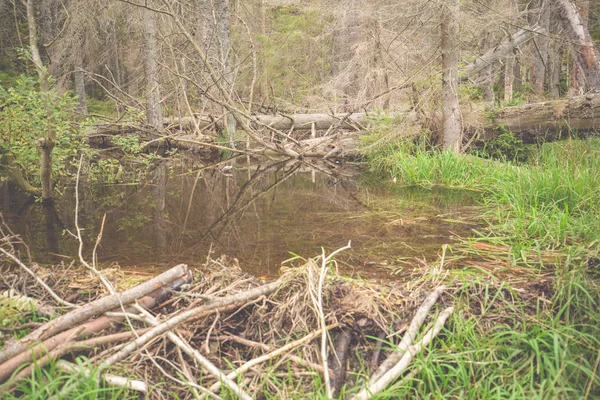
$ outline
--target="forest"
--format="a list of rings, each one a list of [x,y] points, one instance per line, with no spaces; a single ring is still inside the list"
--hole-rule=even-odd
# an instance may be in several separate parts
[[[0,0],[0,397],[4,399],[230,399],[382,399],[397,398],[600,399],[600,115],[600,2],[592,0]]]

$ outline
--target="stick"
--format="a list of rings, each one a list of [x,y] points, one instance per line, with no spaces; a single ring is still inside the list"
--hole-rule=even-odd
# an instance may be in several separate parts
[[[440,286],[431,293],[429,294],[415,314],[415,315],[401,341],[397,347],[395,352],[392,354],[383,362],[372,376],[369,383],[372,384],[382,376],[391,368],[399,362],[407,348],[412,344],[420,328],[423,324],[430,310],[445,289],[445,286]]]
[[[454,310],[454,307],[449,307],[440,314],[434,325],[423,337],[416,345],[408,347],[401,360],[392,368],[383,375],[380,379],[375,382],[370,384],[367,388],[363,388],[358,394],[351,398],[351,400],[368,400],[383,390],[392,382],[398,378],[406,369],[410,364],[414,356],[423,350],[441,330],[447,320]]]
[[[211,314],[218,308],[239,303],[245,303],[257,297],[271,293],[277,290],[281,284],[281,281],[277,281],[231,296],[216,300],[210,304],[198,307],[188,310],[161,323],[146,333],[122,348],[121,350],[106,359],[101,365],[103,368],[114,364],[124,359],[137,349],[143,346],[151,340],[175,327],[180,324],[193,318],[199,318]]]
[[[100,377],[109,385],[138,391],[144,393],[148,393],[148,387],[145,382],[138,380],[133,380],[123,377],[117,376],[110,374],[100,374]],[[57,369],[67,373],[74,374],[81,371],[86,377],[91,377],[91,372],[86,368],[81,368],[78,366],[64,360],[59,360],[56,365]]]
[[[323,331],[327,331],[336,328],[340,325],[337,322],[326,327],[326,329],[319,329],[302,338],[288,344],[276,350],[249,361],[227,375],[228,379],[233,379],[243,374],[257,365],[288,352],[297,347],[311,341],[321,335]],[[218,390],[220,386],[220,382],[215,382],[209,389],[212,393]]]
[[[13,376],[8,386],[3,386],[0,390],[0,394],[8,390],[11,390],[18,381],[31,375],[35,368],[42,368],[57,359],[69,353],[88,349],[122,341],[129,339],[133,336],[137,336],[149,330],[147,327],[136,331],[131,331],[118,333],[90,339],[82,341],[70,341],[79,335],[83,329],[72,333],[70,338],[66,338],[64,342],[45,355],[36,359],[34,363],[28,365]]]
[[[40,278],[37,275],[15,256],[4,249],[0,247],[0,251],[5,255],[10,258],[16,263],[30,275],[49,293],[52,298],[60,304],[67,307],[72,308],[77,307],[76,305],[66,301],[61,298]]]
[[[246,393],[232,380],[227,376],[217,367],[200,353],[189,345],[186,341],[172,331],[167,331],[168,338],[177,346],[187,354],[194,359],[211,374],[217,378],[220,385],[222,384],[228,387],[236,393],[242,400],[252,400],[252,397]],[[153,316],[145,310],[138,308],[145,316],[148,322],[155,327],[160,325],[159,321]]]
[[[11,358],[0,365],[0,382],[5,381],[18,368],[22,365],[51,351],[62,344],[72,339],[80,337],[87,336],[100,331],[108,327],[113,323],[121,321],[123,317],[109,317],[104,315],[102,316],[62,332],[47,339],[40,343],[36,343],[24,351]],[[175,288],[187,282],[187,275],[186,278],[180,278],[176,280],[167,287],[163,287],[140,299],[139,302],[148,308],[152,308],[162,301],[164,297],[170,295],[170,288]]]
[[[104,297],[80,307],[45,324],[18,341],[7,345],[0,352],[0,364],[24,351],[32,344],[38,341],[42,341],[55,335],[88,319],[120,306],[122,304],[129,304],[136,300],[172,282],[183,275],[187,273],[187,265],[181,264],[163,273],[158,276],[120,294],[112,295]],[[2,371],[2,365],[0,365],[0,371]]]
[[[327,273],[329,261],[338,253],[351,247],[351,242],[349,241],[348,245],[335,251],[326,258],[324,248],[321,256],[322,262],[318,285],[317,294],[316,299],[312,290],[310,289],[310,295],[318,314],[320,325],[322,329],[321,346],[321,355],[324,373],[324,383],[326,390],[326,394],[327,398],[332,398],[332,391],[327,358],[327,330],[325,329],[326,323],[323,307],[323,291],[324,281]],[[310,272],[312,269],[309,269],[309,274]]]
[[[252,347],[258,347],[268,352],[273,351],[272,347],[266,344],[239,337],[230,333],[226,335],[213,337],[217,340],[231,340],[244,345]],[[304,359],[298,356],[291,354],[287,354],[286,357],[292,361],[298,364],[323,374],[324,372],[322,365],[317,364]],[[333,373],[331,370],[330,372],[332,375]]]

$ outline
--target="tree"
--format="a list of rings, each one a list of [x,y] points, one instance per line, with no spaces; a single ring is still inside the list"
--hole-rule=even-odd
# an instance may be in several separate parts
[[[460,8],[460,0],[450,0],[442,6],[441,37],[442,63],[443,118],[443,136],[444,148],[458,153],[460,151],[461,139],[461,127],[459,111],[458,86],[458,62],[459,58],[458,45],[458,36],[459,32],[458,15]]]
[[[149,125],[158,130],[162,130],[163,122],[158,67],[158,54],[156,34],[155,15],[154,11],[146,8],[142,8],[143,38],[144,44],[143,59],[144,71],[146,82],[146,118]]]
[[[600,91],[600,58],[592,40],[588,27],[589,15],[589,0],[578,1],[579,7],[573,2],[566,0],[555,0],[560,13],[567,38],[575,45],[572,52],[577,65],[576,73],[583,72],[585,83],[589,90],[595,92]]]
[[[29,31],[30,51],[35,68],[39,78],[40,89],[45,108],[47,112],[46,117],[52,118],[48,93],[50,89],[50,77],[47,69],[44,65],[41,58],[38,45],[37,22],[35,16],[34,0],[27,0],[26,6]],[[41,195],[42,199],[47,200],[52,198],[52,152],[56,143],[56,132],[52,124],[48,124],[48,127],[44,135],[36,140],[36,144],[39,148],[41,153],[40,170]]]

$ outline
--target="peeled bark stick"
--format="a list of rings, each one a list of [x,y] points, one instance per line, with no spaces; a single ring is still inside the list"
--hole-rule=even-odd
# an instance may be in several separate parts
[[[358,394],[351,398],[351,400],[368,400],[383,390],[403,373],[412,361],[413,357],[424,349],[442,329],[446,321],[455,309],[450,307],[441,312],[434,325],[423,337],[416,345],[408,347],[408,348],[401,360],[391,369],[384,374],[380,379],[373,383],[370,383],[368,387],[361,390]]]
[[[376,381],[398,362],[403,356],[406,350],[413,342],[418,333],[418,331],[422,325],[432,307],[445,289],[445,286],[440,286],[431,293],[428,296],[417,311],[406,332],[401,341],[393,353],[383,362],[372,376],[369,383],[372,384]]]
[[[144,393],[148,393],[148,387],[145,382],[138,380],[133,380],[123,377],[107,374],[101,374],[100,377],[109,385],[137,391]],[[78,366],[64,360],[59,360],[56,365],[57,369],[72,374],[82,371],[86,377],[90,377],[91,375],[90,371],[86,368],[82,369]]]
[[[230,379],[217,367],[200,353],[189,345],[189,343],[183,339],[177,334],[171,331],[167,331],[168,338],[177,346],[197,362],[212,375],[218,379],[219,383],[224,385],[231,389],[234,393],[244,400],[252,400],[252,397],[243,391],[234,381]],[[146,321],[153,326],[157,326],[161,323],[156,318],[149,313],[142,310],[144,313]]]
[[[50,352],[58,346],[69,340],[88,336],[92,334],[100,331],[108,327],[112,324],[121,321],[124,317],[109,317],[104,315],[100,317],[60,333],[52,337],[34,345],[1,364],[0,365],[0,382],[4,382],[17,368],[26,363],[31,362],[34,358],[39,359],[44,354]],[[139,304],[147,308],[152,308],[164,300],[164,298],[170,294],[170,289],[180,286],[187,281],[187,277],[176,280],[167,287],[163,287],[146,296],[139,300]]]
[[[120,306],[121,304],[126,305],[168,284],[187,273],[187,265],[181,264],[135,287],[120,294],[107,296],[87,304],[49,322],[29,334],[17,342],[6,345],[0,352],[0,364],[24,351],[33,343],[47,339],[88,319]]]
[[[216,309],[238,303],[245,303],[258,297],[272,293],[278,289],[282,283],[281,281],[277,281],[228,297],[216,299],[209,304],[190,309],[163,322],[124,347],[119,351],[106,359],[100,366],[104,368],[114,364],[128,357],[132,352],[148,343],[149,341],[186,321],[208,315],[215,311]]]
[[[272,352],[249,361],[227,375],[228,379],[233,379],[243,374],[255,366],[269,360],[288,352],[297,347],[313,340],[321,335],[324,329],[319,329],[300,339],[290,343]],[[214,392],[218,391],[221,382],[217,382],[209,388],[209,391]],[[325,332],[336,328],[340,325],[337,322],[326,327]]]

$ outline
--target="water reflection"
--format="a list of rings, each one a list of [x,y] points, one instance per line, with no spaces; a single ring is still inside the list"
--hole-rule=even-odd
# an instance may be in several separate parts
[[[154,168],[147,182],[139,185],[82,183],[80,190],[80,224],[87,250],[91,251],[105,214],[106,220],[98,256],[100,262],[117,262],[123,266],[133,267],[168,266],[180,262],[201,265],[209,252],[237,257],[242,267],[259,276],[276,276],[282,261],[290,257],[290,252],[309,257],[320,253],[322,247],[329,251],[339,248],[352,239],[353,249],[342,257],[343,266],[367,275],[386,266],[393,266],[400,258],[420,256],[434,257],[442,244],[450,241],[451,232],[468,235],[472,226],[464,223],[471,200],[409,189],[371,187],[367,184],[357,182],[361,172],[354,166],[321,161],[278,161],[260,162],[240,158],[206,167],[196,160],[181,159],[162,162]],[[40,262],[55,263],[62,257],[76,257],[78,243],[66,232],[74,229],[74,188],[69,186],[55,204],[40,206],[5,182],[0,187],[0,209],[9,223],[31,247],[34,258]]]

